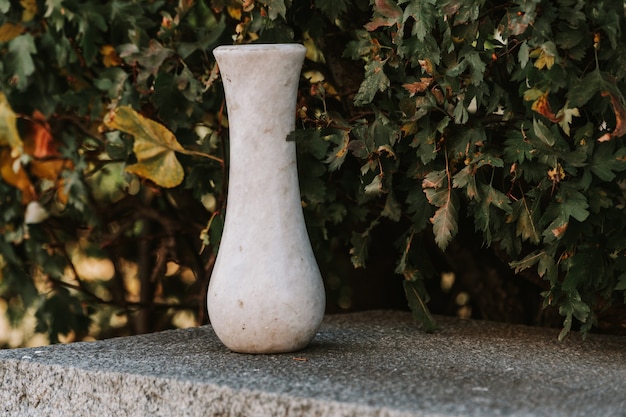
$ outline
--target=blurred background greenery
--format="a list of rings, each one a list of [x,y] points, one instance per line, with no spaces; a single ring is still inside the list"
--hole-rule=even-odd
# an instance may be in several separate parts
[[[301,191],[307,226],[326,285],[329,313],[381,308],[410,309],[425,330],[434,329],[433,313],[564,328],[623,333],[626,328],[626,242],[623,188],[626,169],[624,80],[626,76],[626,37],[623,2],[614,1],[363,0],[0,0],[0,347],[14,347],[115,337],[207,323],[205,297],[226,211],[228,119],[217,67],[210,51],[219,44],[298,42],[308,47],[298,97],[297,129],[288,139],[297,141]],[[148,143],[155,153],[147,155],[140,145]],[[165,143],[171,137],[181,148]]]

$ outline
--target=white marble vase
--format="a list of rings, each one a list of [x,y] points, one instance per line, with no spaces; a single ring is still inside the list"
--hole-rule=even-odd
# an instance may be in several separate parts
[[[224,86],[228,115],[230,142],[229,181],[225,225],[207,296],[208,312],[212,327],[221,341],[231,350],[244,353],[274,353],[295,351],[303,348],[312,340],[323,318],[325,307],[325,293],[318,266],[314,257],[303,217],[297,173],[295,143],[285,139],[295,126],[295,112],[298,82],[306,48],[297,44],[250,45],[220,46],[214,50]]]

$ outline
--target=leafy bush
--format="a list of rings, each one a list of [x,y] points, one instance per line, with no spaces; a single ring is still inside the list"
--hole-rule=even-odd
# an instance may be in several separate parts
[[[186,315],[204,322],[204,296],[221,230],[226,201],[227,115],[212,50],[217,44],[259,42],[303,42],[308,49],[298,102],[298,128],[287,140],[297,140],[303,203],[312,241],[325,276],[335,281],[351,268],[389,263],[369,247],[394,247],[395,261],[385,274],[401,274],[409,306],[427,331],[436,326],[428,311],[425,282],[439,270],[432,257],[456,241],[462,225],[470,223],[489,249],[520,273],[534,272],[545,289],[543,299],[564,317],[562,337],[577,319],[587,331],[612,303],[623,304],[626,293],[626,242],[623,187],[626,168],[626,104],[623,93],[626,62],[623,4],[617,1],[587,2],[575,0],[493,2],[484,0],[375,0],[266,0],[97,1],[93,0],[0,0],[0,138],[2,291],[2,307],[15,324],[31,313],[37,318],[37,331],[46,332],[54,343],[62,335],[106,337],[171,327]],[[87,268],[96,262],[99,269],[94,273]]]

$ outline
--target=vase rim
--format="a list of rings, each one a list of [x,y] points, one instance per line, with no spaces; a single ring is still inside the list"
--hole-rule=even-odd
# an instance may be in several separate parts
[[[307,49],[304,46],[298,43],[283,43],[265,44],[260,43],[256,44],[225,45],[223,45],[214,48],[214,52],[251,52],[280,51],[287,52],[289,51],[300,52]]]

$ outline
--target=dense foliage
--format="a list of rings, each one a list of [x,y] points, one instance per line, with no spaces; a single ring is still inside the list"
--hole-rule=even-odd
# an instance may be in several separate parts
[[[298,101],[298,129],[286,139],[297,141],[303,204],[313,245],[331,293],[354,268],[383,265],[382,274],[401,276],[409,306],[427,331],[435,326],[427,308],[426,281],[442,270],[435,260],[467,231],[501,260],[543,287],[544,306],[557,309],[564,319],[563,336],[577,319],[587,331],[611,305],[624,303],[626,292],[626,251],[624,179],[626,175],[626,101],[623,94],[626,71],[625,15],[623,1],[519,0],[504,2],[481,0],[258,0],[0,0],[0,231],[2,308],[15,324],[34,314],[37,332],[45,332],[52,341],[144,332],[205,319],[204,296],[218,244],[226,205],[228,120],[217,67],[210,51],[219,44],[259,42],[302,42],[308,49]],[[329,298],[337,301],[350,294],[340,293]]]

